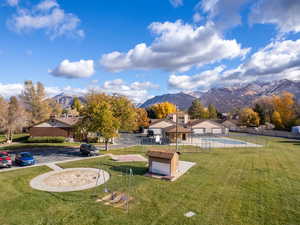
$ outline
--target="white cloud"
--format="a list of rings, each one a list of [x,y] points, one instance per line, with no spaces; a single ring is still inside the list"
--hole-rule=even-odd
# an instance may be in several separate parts
[[[174,7],[178,7],[183,5],[183,0],[169,0],[169,1],[172,5]]]
[[[70,13],[66,13],[63,9],[61,9],[57,2],[53,0],[44,0],[35,6],[31,9],[23,8],[18,8],[16,13],[9,19],[7,23],[10,29],[14,31],[19,33],[43,29],[45,30],[50,39],[54,39],[58,37],[63,35],[73,37],[84,37],[84,31],[78,28],[79,27],[80,19],[75,15]]]
[[[214,63],[226,59],[232,59],[238,57],[244,57],[250,49],[242,49],[240,44],[235,40],[224,40],[214,28],[213,24],[209,23],[203,26],[195,27],[189,24],[185,24],[179,20],[174,23],[170,22],[161,23],[159,22],[152,23],[148,28],[157,36],[151,45],[149,47],[144,43],[138,44],[132,49],[125,53],[119,52],[116,51],[102,56],[100,62],[106,69],[116,72],[128,69],[161,69],[169,71],[186,71],[195,66],[200,67],[206,64]]]
[[[242,23],[240,12],[241,9],[243,5],[252,0],[202,0],[197,4],[196,9],[197,10],[201,10],[208,15],[208,20],[209,20],[213,21],[218,29],[222,30],[239,25]]]
[[[19,0],[8,0],[6,1],[9,6],[14,7],[18,5],[19,4]]]
[[[121,79],[115,79],[117,80],[105,81],[103,85],[99,85],[93,84],[87,87],[81,88],[76,88],[69,86],[62,87],[52,86],[46,86],[45,90],[48,97],[52,97],[59,94],[64,93],[70,95],[77,95],[81,96],[87,94],[91,90],[102,92],[109,94],[120,94],[126,96],[130,99],[137,103],[140,103],[151,97],[149,90],[155,89],[159,88],[159,86],[147,81],[148,82],[140,82],[126,83]],[[4,84],[0,83],[0,96],[7,98],[11,96],[17,96],[21,94],[24,87],[22,83]]]
[[[16,83],[12,84],[4,84],[0,83],[0,96],[5,97],[3,98],[7,98],[11,96],[16,96],[20,94],[23,89],[23,84]]]
[[[202,19],[202,17],[199,12],[196,12],[193,16],[193,22],[195,23],[199,23]]]
[[[59,7],[58,2],[57,4],[56,0],[45,0],[41,2],[36,6],[37,11],[38,10],[43,11],[47,11],[53,8],[58,7]]]
[[[280,77],[285,78],[287,74],[285,72],[288,70],[297,68],[300,69],[300,39],[295,41],[289,40],[272,42],[262,49],[253,54],[249,60],[249,61],[241,65],[231,76],[266,76]]]
[[[248,83],[257,80],[272,81],[281,79],[300,80],[300,39],[295,41],[289,40],[272,42],[252,55],[247,62],[240,65],[236,68],[228,70],[223,70],[225,67],[217,67],[213,70],[209,70],[192,76],[182,75],[171,75],[169,78],[169,84],[171,88],[186,90],[193,90],[197,89],[202,90],[206,90],[212,87],[225,86],[231,86],[235,84]]]
[[[88,89],[82,88],[73,88],[69,86],[63,87],[62,88],[53,86],[51,87],[47,87],[46,85],[45,90],[46,94],[50,97],[52,97],[59,94],[63,92],[68,94],[83,95],[87,93]],[[5,97],[3,98],[8,98],[12,96],[17,96],[21,94],[24,89],[24,85],[21,83],[4,84],[0,83],[0,96]]]
[[[130,84],[126,84],[122,79],[117,79],[113,80],[104,82],[103,86],[99,87],[99,90],[104,92],[106,93],[113,94],[115,93],[120,94],[126,96],[134,101],[134,102],[139,103],[143,102],[150,97],[149,92],[149,90],[159,88],[159,86],[154,84],[150,82],[134,82]]]
[[[277,27],[280,33],[295,32],[300,32],[300,0],[260,0],[252,10],[249,17],[250,24],[258,23],[265,24],[275,24]]]
[[[71,78],[86,78],[91,76],[95,73],[94,66],[94,61],[92,60],[83,60],[72,62],[71,63],[68,59],[64,59],[54,70],[49,70],[49,73],[53,75],[53,76]]]
[[[172,88],[184,90],[192,90],[196,89],[204,91],[210,88],[212,84],[214,84],[219,78],[220,73],[225,69],[225,66],[218,66],[212,70],[208,70],[195,75],[190,76],[186,75],[176,75],[174,74],[170,76],[168,82],[170,87]]]

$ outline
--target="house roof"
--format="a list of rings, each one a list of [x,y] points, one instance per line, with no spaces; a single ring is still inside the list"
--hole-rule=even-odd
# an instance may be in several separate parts
[[[81,118],[82,117],[53,117],[55,118],[50,118],[41,122],[38,123],[30,127],[34,127],[49,121],[53,121],[53,120],[61,123],[67,126],[71,127],[78,123]]]
[[[79,117],[59,117],[54,119],[56,120],[63,123],[68,125],[73,126],[78,123],[81,118]]]
[[[147,156],[156,158],[171,159],[172,159],[175,154],[179,154],[175,151],[170,151],[156,150],[152,150],[147,152]]]
[[[159,124],[161,122],[166,122],[170,124],[171,127],[174,123],[175,124],[176,123],[172,121],[167,119],[160,119],[153,121],[149,126],[149,127],[156,128],[155,124],[156,125]],[[157,128],[161,128],[162,127],[157,126]]]
[[[206,121],[216,125],[220,127],[224,127],[220,122],[219,120],[213,120],[205,119],[201,119],[199,120],[193,120],[188,122],[188,126],[191,127],[192,127],[198,124]]]
[[[190,133],[192,132],[191,129],[186,128],[180,125],[177,126],[177,129],[175,124],[174,126],[173,124],[173,126],[168,127],[164,129],[166,133]]]

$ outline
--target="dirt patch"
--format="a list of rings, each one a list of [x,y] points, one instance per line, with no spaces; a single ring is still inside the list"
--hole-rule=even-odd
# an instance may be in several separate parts
[[[61,173],[54,174],[45,179],[44,182],[47,185],[53,187],[71,187],[69,186],[76,187],[86,185],[91,183],[95,183],[98,178],[99,174],[95,171],[81,170],[76,170],[74,171],[69,171],[63,172],[65,171],[59,172]]]

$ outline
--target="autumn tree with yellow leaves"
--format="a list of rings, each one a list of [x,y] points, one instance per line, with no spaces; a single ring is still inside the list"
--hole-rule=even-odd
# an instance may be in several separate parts
[[[136,108],[136,120],[137,128],[148,127],[149,125],[149,120],[147,112],[144,108]]]
[[[258,113],[254,112],[253,109],[249,108],[246,108],[242,109],[239,115],[240,122],[242,125],[249,126],[258,126],[260,121]]]
[[[149,108],[149,110],[154,117],[158,119],[165,118],[169,114],[176,112],[176,106],[173,104],[169,102],[163,102],[161,103],[160,103],[153,105]]]
[[[272,99],[274,110],[272,117],[272,121],[276,127],[276,128],[281,129],[288,129],[292,126],[295,121],[295,111],[296,103],[295,105],[294,95],[288,92],[283,92],[281,95],[277,96],[278,95],[272,96]]]

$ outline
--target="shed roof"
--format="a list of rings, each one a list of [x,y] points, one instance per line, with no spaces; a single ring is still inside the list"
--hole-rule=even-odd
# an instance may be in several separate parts
[[[170,151],[156,150],[152,150],[147,152],[147,156],[157,158],[168,159],[172,159],[175,154],[179,154],[175,151]]]

